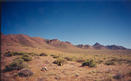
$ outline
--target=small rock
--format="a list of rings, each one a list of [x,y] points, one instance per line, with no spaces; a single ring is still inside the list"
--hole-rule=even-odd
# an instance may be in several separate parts
[[[54,77],[56,80],[60,80],[60,78],[61,77],[58,76]]]
[[[78,77],[79,75],[80,74],[76,73],[75,76]]]

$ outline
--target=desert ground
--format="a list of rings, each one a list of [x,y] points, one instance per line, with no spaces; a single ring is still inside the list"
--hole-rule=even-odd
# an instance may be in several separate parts
[[[34,39],[30,37],[26,36],[20,37],[21,35],[17,37],[18,36],[11,35],[9,39],[9,37],[3,37],[2,39],[1,54],[1,75],[2,81],[131,81],[131,50],[129,49],[124,50],[120,49],[116,50],[108,49],[103,48],[103,46],[99,45],[103,49],[96,49],[92,48],[86,49],[79,48],[69,43],[56,40],[51,41],[47,43],[43,39],[34,37]],[[46,67],[46,70],[42,70],[43,67]]]
[[[6,72],[2,72],[3,81],[130,81],[131,79],[131,56],[130,51],[113,51],[105,50],[104,49],[104,53],[109,53],[111,54],[103,54],[102,55],[103,51],[98,50],[94,50],[90,51],[89,49],[89,53],[92,53],[90,54],[86,53],[88,54],[63,53],[43,53],[47,55],[45,56],[38,55],[44,52],[38,53],[32,53],[26,52],[22,54],[26,54],[27,53],[32,59],[33,60],[26,62],[25,60],[26,65],[29,65],[26,68],[30,69],[33,73],[33,75],[28,77],[21,77],[16,74],[22,70],[14,70]],[[5,66],[10,64],[15,58],[21,57],[21,55],[14,55],[16,56],[5,57],[7,56],[2,57],[2,70],[4,70]],[[96,67],[82,66],[82,63],[87,59],[91,59],[95,60],[96,64]],[[52,63],[56,60],[60,58],[64,59],[67,61],[61,66],[57,66],[59,65]],[[45,64],[48,70],[49,71],[41,71],[42,65]],[[105,63],[109,61],[113,63],[110,64],[107,64]],[[116,53],[115,55],[113,54]],[[23,69],[25,69],[24,67]]]

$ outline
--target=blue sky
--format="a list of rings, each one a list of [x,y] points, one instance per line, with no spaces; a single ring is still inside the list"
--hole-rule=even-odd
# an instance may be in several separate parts
[[[69,41],[74,44],[88,44],[92,45],[96,42],[98,42],[104,45],[109,45],[113,44],[120,45],[130,48],[131,48],[131,2],[127,2],[122,0],[123,1],[107,1],[109,2],[103,1],[98,2],[100,1],[75,2],[58,2],[60,1],[54,2],[13,2],[3,3],[2,6],[2,21],[1,25],[2,33],[7,34],[25,34],[31,36],[36,36],[48,39],[52,39],[56,38],[63,41]]]

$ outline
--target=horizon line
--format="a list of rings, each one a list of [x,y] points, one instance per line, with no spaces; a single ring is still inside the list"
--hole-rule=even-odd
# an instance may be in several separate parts
[[[73,45],[88,45],[92,46],[96,44],[97,43],[104,46],[109,46],[113,45],[120,46],[124,47],[128,49],[131,49],[130,47],[122,46],[124,45],[111,44],[107,44],[105,45],[98,42],[96,42],[93,44],[86,44],[88,43],[84,44],[83,43],[75,44],[69,41],[64,40],[64,41],[57,38],[56,38],[51,39],[50,37],[50,39],[39,36],[31,36],[26,34],[16,33],[10,33],[6,34],[2,32],[1,31],[1,36],[2,34],[5,35],[25,35],[31,37],[39,37],[43,39],[50,40],[56,39],[62,42],[68,42],[72,44]]]

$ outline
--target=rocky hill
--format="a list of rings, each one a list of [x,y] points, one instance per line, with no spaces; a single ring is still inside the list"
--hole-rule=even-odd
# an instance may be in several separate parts
[[[9,49],[9,47],[13,48],[14,46],[14,48],[18,46],[20,47],[24,47],[28,48],[26,47],[41,49],[41,48],[44,49],[50,49],[64,51],[62,50],[67,51],[79,51],[77,50],[83,51],[84,48],[84,50],[89,49],[94,49],[101,50],[105,49],[109,50],[107,49],[112,50],[124,50],[128,49],[122,46],[112,45],[105,46],[98,43],[96,43],[92,46],[87,44],[87,45],[80,44],[78,45],[74,45],[67,41],[61,41],[57,39],[51,39],[51,40],[38,37],[31,37],[27,35],[21,34],[11,34],[7,35],[1,34],[1,36],[2,48],[6,48]]]

